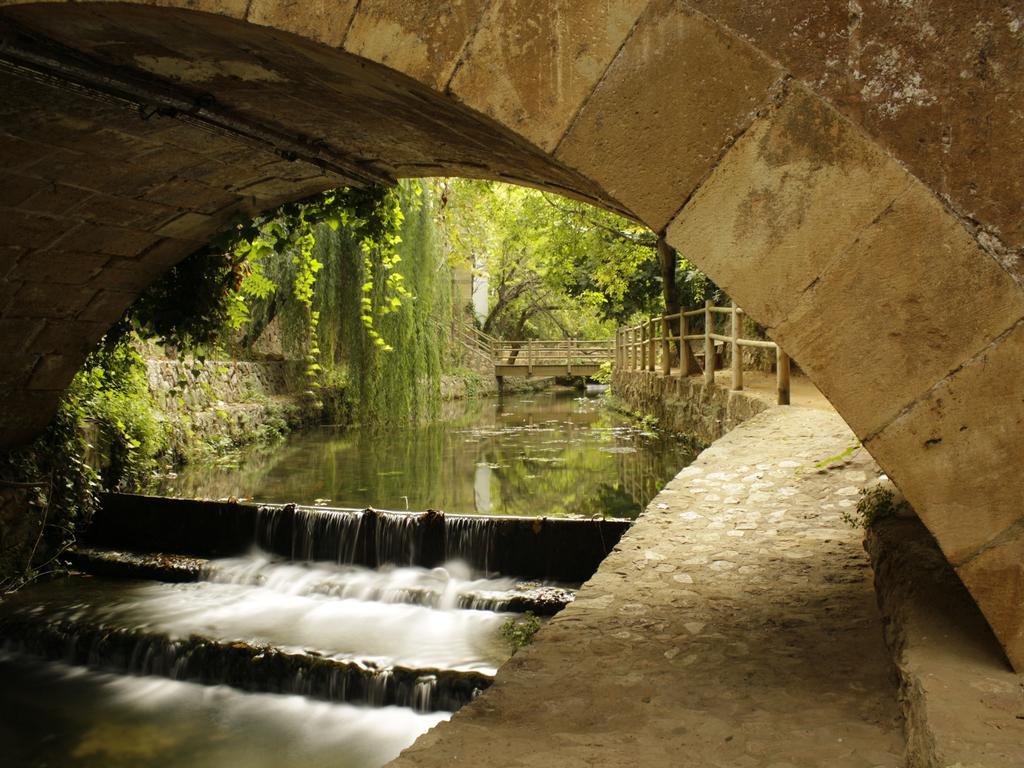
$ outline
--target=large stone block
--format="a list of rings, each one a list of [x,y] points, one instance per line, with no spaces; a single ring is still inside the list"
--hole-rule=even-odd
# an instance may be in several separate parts
[[[9,274],[7,279],[29,282],[64,285],[83,285],[96,275],[110,259],[107,255],[92,253],[84,253],[76,251],[36,251],[23,256]]]
[[[81,361],[79,355],[51,354],[44,354],[38,360],[32,372],[28,385],[30,390],[52,390],[62,392],[70,383],[79,367]]]
[[[664,0],[654,0],[582,109],[556,153],[558,159],[600,183],[611,196],[623,203],[651,228],[659,232],[669,222],[734,140],[749,126],[758,111],[770,103],[773,87],[780,83],[784,73],[747,44],[681,4]]]
[[[73,248],[82,252],[105,254],[113,256],[134,257],[155,243],[160,238],[146,231],[84,222],[60,240],[59,247]]]
[[[54,390],[31,390],[15,388],[0,401],[0,444],[7,446],[14,446],[28,442],[37,435],[49,422],[59,403],[62,392]]]
[[[40,282],[27,282],[22,284],[4,311],[4,316],[12,318],[31,318],[66,319],[74,317],[93,299],[95,291],[86,285],[78,286]]]
[[[17,356],[26,351],[43,330],[47,321],[37,318],[6,319],[0,319],[0,343],[7,354]]]
[[[668,228],[667,239],[686,258],[694,261],[761,323],[773,327],[783,320],[799,297],[837,255],[843,251],[910,183],[910,176],[845,119],[802,87],[795,87],[782,106],[757,122],[734,145]]]
[[[978,602],[989,624],[1002,645],[1014,669],[1019,670],[1024,669],[1024,569],[1024,518],[1012,533],[957,569],[958,574]]]
[[[97,194],[75,207],[75,215],[84,219],[115,226],[139,229],[152,229],[177,216],[177,211],[172,207],[147,201],[109,195]]]
[[[109,326],[116,322],[137,297],[134,293],[105,289],[97,292],[82,312],[78,315],[78,319],[93,323],[105,323]]]
[[[475,29],[486,4],[485,0],[458,0],[442,3],[431,0],[362,0],[344,43],[345,50],[395,69],[438,90],[444,90],[453,74],[468,40]]]
[[[623,0],[613,3],[581,3],[570,0],[499,0],[491,5],[451,86],[452,92],[467,104],[489,115],[546,150],[553,150],[633,28],[648,0]]]
[[[823,270],[772,334],[811,377],[860,436],[869,436],[889,422],[899,411],[1024,315],[1024,293],[1001,267],[921,184],[915,183]]]
[[[75,319],[76,320],[46,320],[42,332],[31,339],[31,348],[41,354],[57,354],[75,356],[79,359],[93,349],[108,329],[108,325]]]
[[[44,248],[52,243],[75,225],[74,220],[37,215],[19,210],[6,210],[0,218],[0,246],[16,246],[26,248]]]
[[[253,23],[295,33],[331,46],[341,45],[350,24],[358,0],[336,0],[313,2],[305,0],[249,0],[246,19]]]
[[[22,210],[53,216],[68,217],[78,217],[78,209],[96,195],[94,192],[65,184],[51,181],[46,184],[44,189],[20,206]]]
[[[210,237],[221,227],[222,216],[215,217],[208,215],[191,211],[187,211],[177,216],[159,228],[154,233],[162,237],[187,239],[192,241],[201,242]]]
[[[154,187],[145,193],[146,200],[182,210],[190,210],[209,215],[237,202],[239,196],[229,187],[217,187],[179,177],[172,177],[172,180]]]
[[[16,392],[25,386],[30,377],[37,360],[36,356],[25,354],[21,352],[7,352],[14,346],[12,345],[0,350],[0,386]]]
[[[45,181],[16,174],[6,174],[5,182],[0,188],[0,207],[7,208],[17,207],[36,194],[47,189],[50,185]]]
[[[1024,111],[1014,107],[1024,101],[1024,27],[1019,4],[992,0],[947,0],[943,2],[893,2],[889,0],[794,0],[770,2],[737,2],[733,0],[691,0],[692,5],[741,35],[786,67],[856,122],[936,192],[949,198],[956,208],[993,227],[1011,248],[1024,246],[1024,154],[1020,150],[1020,138],[1024,130]]]
[[[200,241],[194,241],[171,238],[167,238],[159,241],[140,255],[139,260],[145,263],[155,274],[159,274],[180,261],[187,256],[203,247],[204,243]]]
[[[150,267],[144,260],[126,259],[114,259],[103,268],[102,272],[92,280],[92,286],[98,289],[113,290],[140,293],[159,276],[158,272]]]
[[[1024,364],[1024,322],[1019,322],[1009,334],[986,346],[983,351],[929,391],[878,434],[866,442],[866,447],[899,486],[955,566],[965,562],[999,535],[1024,519],[1024,506],[1019,481],[1024,445],[1024,392],[1020,385]]]

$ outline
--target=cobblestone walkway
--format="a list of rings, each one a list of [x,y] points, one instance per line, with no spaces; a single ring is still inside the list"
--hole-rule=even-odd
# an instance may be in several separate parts
[[[860,534],[841,522],[841,512],[853,509],[859,489],[878,469],[864,451],[857,451],[841,468],[819,471],[814,464],[844,452],[854,437],[836,414],[793,406],[763,412],[717,442],[666,487],[570,606],[540,632],[534,643],[501,668],[496,685],[453,718],[425,735],[391,765],[395,768],[438,766],[575,768],[585,766],[709,766],[735,768],[853,768],[900,765],[903,747],[894,689]]]

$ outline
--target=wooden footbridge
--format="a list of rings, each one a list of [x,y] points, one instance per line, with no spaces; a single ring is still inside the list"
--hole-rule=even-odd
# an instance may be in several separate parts
[[[493,366],[495,377],[594,376],[604,364],[613,365],[616,371],[643,371],[684,378],[700,373],[708,385],[714,385],[716,368],[727,359],[731,372],[730,390],[743,390],[744,349],[765,349],[775,352],[778,404],[790,404],[790,360],[784,351],[769,339],[742,338],[741,331],[743,310],[735,306],[716,306],[708,300],[704,308],[648,318],[634,326],[619,328],[613,340],[499,340],[469,325],[453,328],[455,338],[482,363]]]
[[[508,377],[593,376],[601,370],[602,364],[610,364],[613,360],[615,352],[614,340],[545,339],[521,340],[500,340],[471,327],[456,328],[456,337],[461,344],[469,349],[479,358],[485,358],[493,366],[494,374],[498,378]]]

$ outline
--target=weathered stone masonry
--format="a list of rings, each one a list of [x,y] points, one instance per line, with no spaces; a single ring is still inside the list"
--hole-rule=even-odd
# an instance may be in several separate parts
[[[1024,21],[1018,7],[993,0],[895,4],[883,0],[726,3],[718,0],[641,0],[600,4],[573,0],[464,0],[458,3],[368,0],[324,4],[310,0],[141,0],[129,3],[37,3],[0,0],[0,57],[5,97],[0,105],[0,384],[4,389],[0,436],[8,444],[28,439],[43,426],[86,351],[145,286],[238,214],[256,212],[337,184],[446,173],[514,180],[572,194],[636,216],[695,261],[779,341],[829,398],[914,505],[974,595],[1016,666],[1024,666],[1024,510],[1024,477],[1010,457],[1024,456],[1024,395],[1017,386],[1024,359],[1024,298],[1019,257],[1024,240],[1024,154],[1015,149],[1024,130]]]
[[[749,418],[767,409],[769,404],[744,392],[734,392],[725,387],[705,384],[702,378],[666,377],[653,372],[635,371],[618,371],[613,374],[612,391],[629,409],[654,417],[660,426],[671,431],[692,436],[706,445],[713,442]]]

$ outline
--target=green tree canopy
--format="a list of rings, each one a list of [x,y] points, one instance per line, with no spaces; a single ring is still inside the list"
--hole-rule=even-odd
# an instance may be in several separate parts
[[[585,337],[607,336],[616,324],[627,322],[636,315],[662,312],[666,305],[665,285],[659,260],[657,235],[639,223],[576,200],[533,189],[490,182],[450,179],[437,182],[442,186],[444,228],[451,245],[452,258],[488,276],[490,296],[489,312],[483,323],[484,330],[508,338],[557,335]],[[701,303],[707,291],[717,290],[684,259],[676,258],[669,271],[685,306]]]

